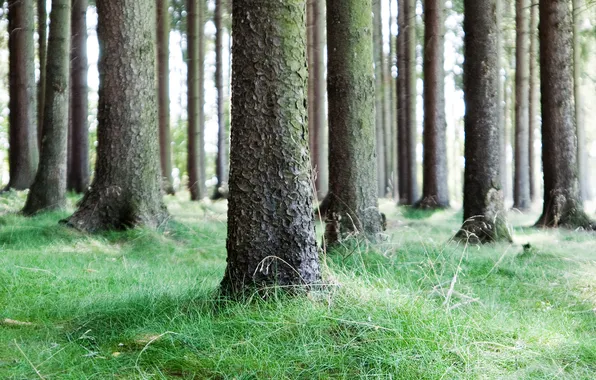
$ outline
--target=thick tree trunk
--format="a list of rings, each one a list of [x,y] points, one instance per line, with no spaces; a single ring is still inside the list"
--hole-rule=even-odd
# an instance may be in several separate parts
[[[216,172],[217,182],[212,199],[218,199],[227,197],[228,167],[228,137],[226,131],[226,122],[224,112],[225,93],[224,88],[223,63],[223,31],[222,19],[224,7],[221,0],[216,0],[215,5],[214,20],[216,31],[215,51],[216,53],[216,64],[215,81],[217,92],[217,108],[218,130],[218,149],[216,159]]]
[[[398,74],[397,79],[397,138],[398,170],[398,191],[399,195],[398,204],[407,205],[408,203],[409,186],[408,165],[409,160],[408,147],[407,119],[406,84],[407,77],[406,72],[406,21],[405,0],[398,0],[398,35],[396,40],[397,60],[397,70]]]
[[[205,7],[204,0],[188,0],[187,6],[188,10],[187,22],[188,80],[188,155],[187,168],[189,179],[188,184],[192,200],[200,200],[206,196],[205,181],[204,123],[204,17]]]
[[[158,78],[158,104],[160,159],[162,179],[162,186],[165,192],[171,195],[175,194],[172,176],[171,139],[170,132],[170,108],[169,85],[169,49],[170,21],[168,8],[169,4],[169,0],[157,0],[157,56]]]
[[[45,96],[44,125],[42,129],[42,141],[40,163],[35,179],[28,194],[23,213],[27,215],[33,215],[40,212],[64,208],[66,204],[66,193],[68,138],[70,57],[71,33],[71,0],[52,0],[52,10],[50,16],[50,28],[48,44],[48,59],[46,67],[46,79],[48,84]]]
[[[424,42],[424,128],[423,136],[424,140],[424,165],[423,192],[422,199],[415,205],[422,208],[444,208],[449,207],[449,199],[447,161],[445,101],[444,86],[444,2],[440,0],[424,0],[425,33]]]
[[[464,223],[456,237],[471,243],[482,243],[498,241],[512,241],[507,228],[503,202],[503,194],[500,183],[500,162],[497,94],[498,78],[498,69],[496,7],[495,0],[464,0],[465,15],[464,20],[464,46],[465,50],[464,73],[464,100],[466,105],[465,122],[465,154],[466,162],[464,178]]]
[[[589,219],[583,210],[577,173],[577,141],[573,100],[573,68],[569,64],[569,57],[573,55],[572,18],[568,0],[540,0],[540,51],[542,107],[542,150],[544,174],[544,198],[543,213],[536,224],[542,227],[561,227],[595,229],[596,224]]]
[[[37,129],[38,127],[37,135],[39,148],[42,144],[42,133],[44,113],[45,108],[44,99],[46,91],[46,73],[47,51],[47,11],[46,6],[47,0],[37,0],[37,21],[38,43],[38,53],[40,68],[40,76],[38,84],[37,101]]]
[[[538,65],[538,4],[537,0],[532,0],[530,23],[530,58],[529,109],[529,157],[530,179],[530,196],[532,203],[538,195],[537,182],[536,178],[538,177],[534,145],[536,138],[535,133],[539,128],[539,118],[538,120],[540,96]]]
[[[39,157],[37,130],[35,115],[36,102],[35,68],[33,36],[34,32],[34,13],[33,0],[12,0],[8,2],[9,12],[8,16],[9,22],[8,32],[9,36],[9,110],[9,169],[10,179],[6,189],[24,190],[28,188],[33,182],[37,169]]]
[[[381,218],[377,206],[377,194],[375,145],[374,112],[375,104],[373,62],[371,0],[327,0],[328,73],[329,121],[329,137],[330,201],[325,236],[327,244],[335,244],[344,237],[359,234],[374,240],[381,230]]]
[[[72,0],[72,6],[71,29],[72,33],[71,64],[71,85],[70,100],[71,108],[69,158],[69,164],[67,188],[77,193],[82,193],[86,191],[90,180],[89,157],[88,114],[88,85],[87,30],[86,15],[88,4],[88,0]]]
[[[260,2],[257,8],[251,0],[235,0],[233,8],[233,27],[234,31],[233,62],[232,136],[229,209],[228,213],[227,266],[222,285],[223,293],[239,297],[251,289],[279,285],[291,291],[319,282],[320,276],[312,207],[311,169],[309,160],[306,99],[307,84],[305,0],[287,0],[282,7],[271,1]]]
[[[515,161],[514,202],[513,207],[522,211],[528,210],[531,206],[530,189],[529,144],[529,67],[528,63],[529,45],[528,20],[529,0],[516,0],[516,63],[515,86]]]
[[[408,169],[408,197],[407,204],[412,204],[419,198],[418,189],[417,170],[418,170],[416,149],[417,147],[417,124],[416,113],[417,91],[416,83],[417,81],[416,56],[416,0],[406,0],[405,14],[406,20],[406,25],[405,29],[406,35],[405,49],[406,85],[405,83],[406,91],[407,133]]]
[[[385,130],[383,109],[384,103],[384,81],[383,62],[384,58],[383,49],[383,34],[382,11],[381,0],[373,0],[373,43],[374,65],[375,89],[375,128],[377,163],[377,188],[379,197],[384,197],[386,192],[385,147],[384,141],[385,139],[384,128]]]
[[[157,101],[157,84],[155,58],[155,1],[129,0],[112,2],[97,2],[98,24],[98,39],[102,48],[98,67],[100,76],[98,115],[98,140],[96,169],[93,184],[82,200],[78,209],[66,223],[77,229],[90,232],[111,229],[120,229],[138,225],[143,225],[155,228],[165,221],[167,213],[162,201],[158,138]]]

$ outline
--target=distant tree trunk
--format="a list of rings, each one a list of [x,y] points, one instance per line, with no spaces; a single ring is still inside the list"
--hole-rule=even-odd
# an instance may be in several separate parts
[[[529,63],[528,59],[529,51],[528,16],[529,0],[516,0],[516,58],[515,91],[515,163],[514,202],[513,207],[522,211],[528,210],[531,206],[530,189],[529,144],[529,111],[528,107],[529,99]]]
[[[98,66],[100,77],[98,116],[98,140],[96,168],[93,184],[83,198],[77,211],[68,219],[67,224],[77,229],[91,232],[110,229],[120,229],[142,224],[154,228],[166,221],[167,213],[162,201],[159,155],[157,106],[157,83],[155,57],[155,1],[130,0],[110,2],[97,1],[98,27],[97,35],[102,51]]]
[[[391,177],[390,179],[391,195],[395,200],[399,199],[398,182],[398,173],[397,144],[398,140],[397,121],[397,109],[396,104],[397,98],[396,91],[397,87],[393,75],[393,66],[397,68],[396,55],[396,47],[397,43],[392,31],[394,23],[397,21],[395,16],[392,12],[391,4],[389,4],[389,33],[390,37],[389,44],[390,48],[389,55],[389,63],[387,80],[387,84],[389,91],[389,98],[388,103],[390,119],[390,129],[389,138],[391,157]]]
[[[417,171],[418,167],[416,150],[417,146],[417,127],[416,112],[417,92],[416,81],[417,83],[416,64],[416,13],[415,0],[406,0],[405,14],[406,20],[406,25],[405,29],[406,33],[405,52],[406,66],[406,98],[407,126],[408,172],[408,199],[407,204],[412,205],[418,198],[418,190]]]
[[[187,33],[188,69],[188,162],[187,162],[191,200],[200,200],[206,196],[205,181],[204,124],[204,7],[204,0],[188,0]]]
[[[377,188],[379,197],[384,197],[386,193],[385,147],[384,142],[385,139],[383,114],[384,100],[384,81],[383,62],[384,58],[383,49],[383,29],[381,0],[373,0],[373,43],[374,65],[375,89],[375,129],[377,161]]]
[[[216,59],[215,82],[217,93],[218,144],[218,149],[216,159],[216,171],[217,183],[214,190],[213,199],[218,199],[227,197],[227,190],[225,190],[228,180],[227,169],[228,154],[227,143],[226,122],[224,112],[224,104],[225,98],[223,72],[223,27],[222,23],[223,7],[222,0],[215,0],[214,22],[216,30],[215,38],[216,36],[215,47]]]
[[[424,142],[424,165],[423,192],[422,199],[415,205],[422,208],[444,208],[449,207],[449,198],[447,164],[445,101],[444,88],[444,2],[440,0],[424,0],[424,7],[425,32],[424,41],[424,130],[423,134]]]
[[[582,18],[580,16],[582,9],[582,5],[580,0],[573,0],[573,39],[574,59],[573,74],[574,80],[575,116],[577,127],[577,134],[578,144],[577,148],[579,183],[580,183],[580,195],[582,200],[587,200],[591,199],[591,194],[588,165],[588,156],[586,147],[587,141],[583,105],[583,97],[581,93],[582,73],[583,73],[580,38]]]
[[[456,237],[474,243],[482,243],[498,241],[512,241],[507,228],[503,202],[503,194],[500,183],[499,137],[497,95],[498,79],[497,28],[495,6],[495,0],[464,0],[465,15],[464,20],[464,47],[465,51],[464,70],[464,100],[466,105],[465,122],[465,154],[466,162],[464,178],[464,222]]]
[[[381,218],[377,205],[376,158],[374,154],[375,149],[374,108],[375,103],[374,86],[372,33],[371,0],[327,0],[328,72],[329,128],[330,201],[325,234],[326,244],[334,244],[349,235],[359,233],[374,240],[381,229]]]
[[[233,10],[233,27],[234,31],[233,62],[232,136],[229,209],[228,213],[227,266],[222,285],[223,293],[234,296],[242,296],[252,289],[278,285],[286,288],[291,292],[318,282],[320,277],[312,208],[311,172],[308,147],[307,114],[306,105],[307,79],[305,15],[305,0],[287,0],[282,7],[276,2],[264,1],[256,8],[252,0],[235,0]],[[246,70],[246,62],[260,62],[259,70]]]
[[[34,15],[33,0],[10,0],[8,4],[9,10],[8,18],[9,22],[8,32],[9,36],[9,110],[9,169],[10,179],[6,189],[23,190],[29,188],[33,181],[37,170],[39,157],[37,130],[35,115],[36,102],[35,68],[33,36],[34,32]]]
[[[406,83],[407,78],[406,71],[406,21],[405,0],[398,0],[398,34],[396,42],[397,58],[397,70],[398,74],[397,79],[397,141],[398,167],[398,190],[399,196],[398,204],[407,205],[408,203],[409,186],[408,165],[409,160],[408,145],[407,111],[406,92],[407,92]]]
[[[88,4],[88,0],[72,0],[72,19],[71,29],[72,33],[71,64],[71,90],[70,97],[71,111],[69,149],[70,155],[67,186],[68,189],[77,193],[82,193],[86,191],[90,180],[89,157],[88,116],[88,85],[87,30],[86,15]]]
[[[392,120],[392,103],[391,93],[394,88],[391,73],[391,47],[389,52],[385,54],[383,49],[381,49],[383,54],[382,68],[383,74],[383,85],[382,89],[383,93],[383,130],[384,134],[383,138],[384,148],[384,156],[385,158],[383,167],[384,171],[385,180],[383,197],[392,197],[391,191],[393,170],[393,153],[392,149],[393,145],[392,132],[393,125]],[[389,38],[389,46],[391,46],[391,33],[390,24],[388,29],[383,29],[383,34],[387,33],[387,37]],[[382,14],[386,11],[383,7],[381,13]],[[383,35],[383,41],[385,41],[385,37]]]
[[[47,45],[47,11],[46,6],[47,0],[37,0],[37,16],[38,48],[38,52],[40,68],[40,76],[38,84],[37,101],[37,129],[38,127],[37,135],[39,148],[42,144],[42,134],[43,120],[45,107],[44,102],[46,78]]]
[[[169,86],[169,37],[170,33],[169,0],[157,0],[157,56],[158,78],[158,99],[159,137],[161,172],[163,180],[162,186],[166,193],[171,195],[175,194],[172,176],[171,141],[170,132],[170,109]]]
[[[52,10],[50,16],[50,29],[48,45],[48,61],[46,67],[46,79],[50,86],[46,86],[43,134],[39,168],[34,181],[28,194],[23,213],[27,215],[31,215],[41,212],[64,208],[66,204],[66,193],[68,138],[69,101],[69,90],[71,30],[71,0],[52,0]]]
[[[573,68],[568,64],[573,52],[572,17],[569,2],[565,0],[540,0],[540,51],[542,107],[542,150],[544,177],[544,199],[543,212],[536,225],[542,227],[561,227],[595,229],[596,224],[588,218],[583,209],[577,172],[577,140],[574,117],[573,94]]]
[[[536,139],[535,134],[539,126],[539,122],[538,118],[540,97],[539,90],[538,59],[538,3],[532,0],[530,23],[530,61],[529,116],[529,157],[530,179],[530,196],[532,203],[536,198],[538,193],[536,180],[537,176],[537,168],[535,154],[534,143]]]
[[[501,71],[502,66],[504,49],[503,48],[503,11],[502,0],[495,0],[497,23],[497,66],[498,77],[497,90],[497,101],[498,105],[497,112],[497,122],[499,133],[499,138],[500,170],[500,179],[503,190],[503,195],[506,200],[508,191],[507,185],[510,178],[507,175],[507,163],[506,112],[505,84],[506,79],[502,78]]]

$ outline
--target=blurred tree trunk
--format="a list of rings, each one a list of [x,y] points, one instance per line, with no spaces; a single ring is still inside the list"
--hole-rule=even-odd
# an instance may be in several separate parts
[[[88,114],[88,85],[87,30],[86,15],[88,4],[88,0],[72,0],[71,30],[72,34],[71,39],[72,43],[71,52],[71,69],[70,112],[69,157],[67,189],[82,194],[88,187],[90,178],[89,159]]]
[[[377,205],[376,159],[374,154],[375,148],[375,110],[372,31],[372,0],[327,0],[328,75],[329,123],[329,171],[330,177],[329,210],[327,214],[325,237],[327,244],[334,244],[345,237],[360,233],[374,241],[381,230],[381,218]]]
[[[538,175],[537,170],[539,168],[536,163],[534,144],[536,140],[535,132],[539,130],[539,104],[540,100],[538,56],[538,5],[537,0],[532,0],[530,23],[530,57],[529,110],[529,157],[530,179],[530,196],[532,203],[538,195],[537,180]]]
[[[399,198],[398,203],[404,205],[408,204],[409,185],[408,166],[409,159],[408,146],[407,120],[406,83],[407,78],[406,71],[406,21],[405,0],[398,0],[398,34],[396,42],[397,58],[397,70],[398,74],[397,79],[397,143],[398,165],[398,188]]]
[[[542,150],[544,177],[544,197],[543,212],[536,225],[542,227],[558,227],[596,229],[596,224],[588,218],[584,211],[580,193],[580,185],[577,172],[577,141],[573,99],[573,68],[568,64],[573,52],[573,22],[571,9],[567,0],[540,0],[540,23],[539,30],[540,46],[542,122]]]
[[[120,229],[140,225],[156,228],[166,220],[167,212],[162,200],[158,139],[156,57],[155,45],[156,33],[155,23],[156,11],[154,1],[138,0],[97,2],[98,26],[97,36],[102,50],[98,66],[100,77],[98,113],[98,140],[96,168],[93,183],[83,198],[77,210],[65,223],[77,229],[90,232],[112,229]]]
[[[320,282],[320,274],[312,208],[311,168],[309,159],[306,103],[307,83],[305,0],[287,0],[282,7],[277,2],[263,1],[257,7],[252,0],[235,0],[233,8],[233,79],[230,195],[228,215],[227,266],[221,287],[224,294],[236,297],[247,295],[256,288],[264,292],[277,285],[291,292],[307,290],[309,285]],[[259,70],[247,69],[246,62],[255,62]]]
[[[406,81],[405,85],[406,119],[406,126],[408,161],[408,167],[407,171],[408,179],[407,204],[411,205],[418,199],[417,162],[417,156],[416,152],[417,144],[417,128],[416,113],[417,91],[416,84],[417,80],[416,67],[416,13],[415,0],[405,0],[406,4],[405,9],[405,59]]]
[[[498,63],[497,42],[498,28],[495,10],[495,0],[464,0],[464,47],[465,51],[464,66],[464,99],[466,106],[465,121],[465,154],[466,162],[464,178],[464,222],[456,237],[469,243],[484,243],[498,241],[512,241],[506,223],[503,200],[503,194],[500,183],[500,162],[497,94],[498,80]]]
[[[45,108],[44,104],[46,77],[47,47],[47,11],[46,6],[47,0],[37,0],[37,22],[38,44],[38,51],[40,75],[38,84],[37,101],[37,126],[38,130],[37,133],[39,147],[41,147],[42,141],[42,132],[44,112]]]
[[[503,43],[504,38],[503,25],[503,0],[495,0],[497,23],[497,66],[498,77],[497,90],[497,123],[499,132],[500,172],[500,179],[503,190],[503,196],[507,200],[508,192],[508,186],[509,178],[507,174],[507,145],[506,100],[505,94],[506,80],[501,74],[501,70],[503,67],[504,52]]]
[[[381,0],[373,0],[373,43],[374,65],[375,89],[375,126],[377,169],[377,188],[379,197],[384,197],[386,192],[386,179],[385,156],[386,154],[384,141],[385,137],[384,132],[384,74],[383,63],[384,59],[383,46],[383,34],[382,11]]]
[[[71,0],[52,0],[52,10],[50,16],[50,28],[48,44],[48,59],[46,67],[46,78],[49,86],[46,86],[44,120],[40,162],[35,179],[28,194],[23,213],[27,215],[33,215],[40,212],[64,208],[66,204],[66,191],[67,169],[69,102],[70,54],[71,36]]]
[[[9,0],[8,6],[9,62],[9,110],[9,169],[10,179],[6,189],[23,190],[29,188],[35,177],[38,165],[39,155],[36,121],[35,117],[36,103],[35,66],[34,51],[34,13],[33,0]]]

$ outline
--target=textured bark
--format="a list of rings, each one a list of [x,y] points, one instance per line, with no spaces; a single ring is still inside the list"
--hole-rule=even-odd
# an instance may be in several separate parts
[[[215,83],[217,91],[217,108],[218,130],[218,149],[216,159],[216,171],[217,183],[214,192],[213,198],[216,199],[222,198],[227,196],[227,190],[226,190],[228,179],[228,138],[226,128],[226,122],[224,112],[224,102],[225,98],[223,72],[223,27],[222,23],[223,9],[223,0],[216,0],[215,5],[214,22],[216,30],[216,41],[215,45],[216,59]]]
[[[424,140],[423,191],[422,199],[415,205],[422,208],[444,208],[449,207],[449,199],[447,162],[445,100],[444,87],[444,2],[440,0],[424,0],[425,35],[424,40],[424,124],[423,138]]]
[[[38,129],[37,134],[39,147],[41,147],[42,141],[42,133],[44,113],[45,108],[44,101],[46,90],[46,73],[47,51],[47,11],[46,6],[47,0],[37,0],[37,22],[38,44],[38,53],[40,68],[40,76],[38,84],[37,97],[37,125]]]
[[[204,0],[188,0],[187,6],[188,10],[187,23],[187,46],[188,58],[187,62],[188,72],[187,78],[188,98],[188,155],[187,168],[189,179],[188,185],[190,190],[191,200],[200,200],[206,196],[205,179],[204,123],[204,17],[205,7]]]
[[[516,0],[516,63],[515,86],[515,162],[514,185],[514,202],[513,207],[522,211],[528,210],[531,206],[530,189],[529,144],[529,64],[528,56],[529,54],[529,35],[528,20],[529,0]]]
[[[33,182],[37,169],[39,157],[37,130],[35,115],[36,99],[34,46],[33,38],[34,30],[34,16],[33,0],[12,0],[8,2],[9,12],[8,16],[9,22],[8,32],[9,36],[9,106],[10,110],[9,119],[9,170],[10,178],[7,188],[18,190],[27,189]]]
[[[397,144],[398,166],[398,204],[408,204],[408,191],[409,187],[408,164],[409,159],[408,148],[407,120],[406,85],[406,60],[405,47],[406,41],[405,0],[398,0],[398,35],[396,40],[397,60],[397,70],[398,74],[397,79]]]
[[[228,215],[227,266],[222,285],[223,293],[234,296],[240,296],[252,289],[276,285],[287,287],[290,291],[319,282],[320,277],[312,208],[311,172],[308,147],[308,133],[306,99],[307,84],[305,0],[287,0],[282,8],[276,2],[262,1],[256,6],[253,0],[235,0],[233,8],[233,28],[234,32],[233,61],[230,195]]]
[[[165,192],[171,195],[175,194],[172,176],[171,140],[170,129],[170,109],[169,86],[169,49],[170,21],[168,8],[169,4],[169,0],[156,0],[157,12],[157,56],[158,78],[158,105],[160,159],[162,180],[162,186]]]
[[[384,142],[385,138],[384,108],[384,74],[383,63],[384,59],[383,46],[383,29],[381,0],[373,0],[373,43],[374,65],[375,89],[375,129],[377,162],[377,188],[379,197],[384,197],[386,193],[385,146]]]
[[[157,106],[157,84],[155,58],[155,2],[143,0],[127,0],[110,2],[97,2],[98,24],[98,38],[102,52],[98,66],[100,77],[98,114],[98,136],[97,159],[94,181],[82,200],[78,209],[67,221],[68,225],[80,230],[91,232],[110,229],[120,229],[138,225],[156,228],[168,216],[162,201],[159,161]]]
[[[308,57],[309,71],[309,104],[309,130],[312,167],[316,170],[315,183],[318,199],[323,199],[328,192],[329,187],[328,176],[328,138],[327,133],[326,96],[325,59],[325,0],[308,0],[309,18],[307,23],[308,27],[308,43],[309,53]]]
[[[567,0],[540,0],[540,27],[539,25],[542,105],[542,150],[544,174],[544,199],[543,212],[536,224],[542,227],[561,227],[594,229],[596,225],[585,215],[580,195],[577,160],[577,142],[573,100],[573,68],[568,62],[573,53],[571,9]]]
[[[82,193],[86,191],[89,185],[90,178],[89,157],[88,112],[88,83],[87,32],[86,15],[88,4],[88,0],[72,0],[72,19],[71,29],[72,33],[71,64],[71,88],[70,97],[71,111],[69,146],[69,162],[67,188],[77,193]]]
[[[47,83],[45,96],[44,125],[42,129],[42,141],[40,163],[35,179],[28,194],[23,213],[27,215],[32,215],[40,212],[64,208],[66,203],[67,155],[69,108],[69,81],[71,33],[71,0],[52,0],[52,10],[50,16],[50,27],[48,45],[48,59],[46,67],[46,77]]]
[[[529,157],[530,179],[530,197],[532,202],[536,199],[538,192],[537,186],[538,168],[536,161],[534,145],[536,138],[535,133],[539,128],[539,108],[540,104],[538,58],[538,4],[537,0],[532,0],[530,23],[530,65],[529,102]]]
[[[464,47],[465,51],[464,72],[464,100],[467,108],[464,119],[465,127],[465,154],[466,162],[464,178],[464,224],[455,237],[472,243],[482,243],[498,241],[512,241],[506,225],[502,191],[500,181],[499,139],[497,94],[498,72],[497,36],[498,32],[495,0],[464,0],[465,15],[464,20]]]
[[[328,75],[329,121],[329,137],[330,201],[325,234],[327,244],[333,244],[346,237],[361,234],[374,240],[381,229],[381,219],[377,206],[377,195],[374,114],[375,99],[374,87],[371,4],[371,0],[327,0]]]

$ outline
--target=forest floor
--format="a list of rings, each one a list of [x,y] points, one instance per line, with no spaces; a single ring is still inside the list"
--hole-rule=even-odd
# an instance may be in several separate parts
[[[390,223],[386,242],[372,247],[363,242],[322,256],[326,290],[291,299],[280,293],[265,301],[256,298],[246,303],[223,302],[214,296],[225,267],[225,203],[192,204],[182,200],[185,194],[167,200],[173,220],[160,231],[138,230],[89,236],[57,225],[67,212],[25,218],[14,214],[24,202],[24,194],[11,194],[0,197],[0,379],[137,379],[153,378],[320,379],[388,378],[419,379],[462,378],[593,378],[596,371],[596,235],[579,231],[536,230],[530,227],[538,214],[509,213],[516,243],[477,247],[449,242],[461,221],[461,212],[449,211],[430,213],[395,207],[389,200],[381,203]]]

